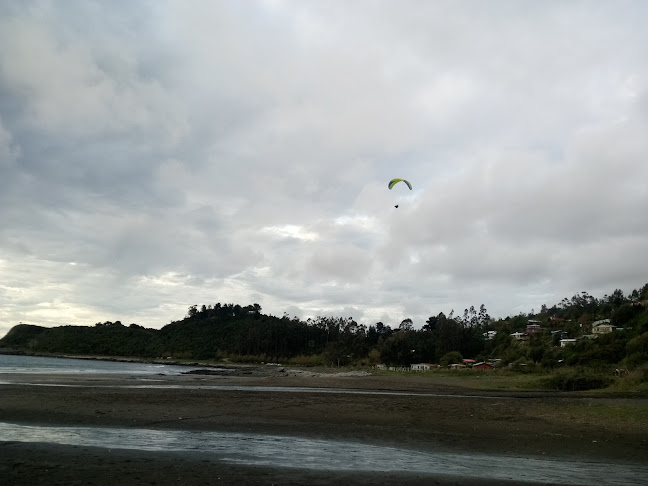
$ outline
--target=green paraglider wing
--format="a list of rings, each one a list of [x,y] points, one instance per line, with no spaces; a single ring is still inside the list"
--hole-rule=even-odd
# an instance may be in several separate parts
[[[389,182],[388,187],[390,190],[399,182],[403,182],[408,186],[410,190],[412,190],[412,186],[410,182],[404,179],[398,178],[394,178]]]

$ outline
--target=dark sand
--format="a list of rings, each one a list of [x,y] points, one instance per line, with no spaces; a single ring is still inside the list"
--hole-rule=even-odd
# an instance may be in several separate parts
[[[647,463],[648,455],[648,434],[635,421],[608,419],[601,421],[578,413],[579,408],[606,405],[642,407],[648,404],[645,399],[615,399],[578,395],[543,393],[476,392],[439,377],[425,376],[297,376],[274,372],[264,376],[228,376],[32,375],[0,376],[0,421],[20,424],[97,426],[237,432],[342,440],[425,451],[501,454],[594,461]],[[0,485],[202,485],[209,484],[256,485],[344,484],[355,485],[473,485],[516,484],[454,477],[354,472],[338,472],[234,465],[178,452],[137,452],[88,447],[12,442],[3,442],[0,436]],[[303,393],[201,389],[121,388],[117,386],[146,384],[275,386],[334,387],[373,390],[396,390],[445,395],[439,396],[368,395],[309,392]],[[29,383],[85,385],[80,387],[38,386],[17,384],[28,379]]]

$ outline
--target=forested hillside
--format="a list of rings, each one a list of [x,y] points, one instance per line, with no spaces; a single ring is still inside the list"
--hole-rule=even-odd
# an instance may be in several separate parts
[[[543,305],[539,311],[496,320],[492,319],[483,305],[478,310],[471,306],[458,317],[453,312],[431,316],[420,329],[414,329],[411,319],[405,319],[393,327],[380,322],[368,326],[357,322],[353,318],[321,317],[304,321],[294,317],[265,315],[258,304],[243,306],[233,304],[192,306],[184,319],[170,323],[159,330],[147,329],[135,324],[124,326],[119,321],[98,323],[93,326],[65,326],[50,328],[24,324],[16,325],[0,342],[0,348],[5,352],[43,353],[151,358],[170,357],[177,359],[216,360],[227,358],[238,361],[289,362],[306,365],[368,365],[383,363],[392,366],[405,366],[419,362],[447,364],[471,358],[481,361],[499,359],[502,363],[537,363],[548,369],[562,364],[601,367],[612,365],[635,367],[648,361],[648,284],[626,296],[620,289],[599,299],[582,292],[551,307]],[[611,332],[599,333],[591,326],[603,320],[611,327]],[[571,339],[568,346],[560,340]]]

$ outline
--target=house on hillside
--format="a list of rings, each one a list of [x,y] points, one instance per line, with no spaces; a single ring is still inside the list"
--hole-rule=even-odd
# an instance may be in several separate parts
[[[540,324],[534,323],[529,323],[531,324],[527,324],[526,333],[530,335],[542,332],[542,328]]]
[[[426,363],[417,363],[415,364],[411,364],[411,370],[414,371],[428,371],[436,367],[435,366],[434,364]]]
[[[616,326],[612,325],[610,319],[605,319],[603,320],[595,321],[592,325],[592,332],[594,335],[598,335],[610,333],[615,330]]]
[[[483,332],[483,336],[486,340],[490,340],[494,339],[498,331],[490,330],[484,333]]]
[[[564,348],[565,347],[570,344],[573,344],[577,342],[577,339],[573,338],[563,338],[565,339],[560,339],[560,347]]]

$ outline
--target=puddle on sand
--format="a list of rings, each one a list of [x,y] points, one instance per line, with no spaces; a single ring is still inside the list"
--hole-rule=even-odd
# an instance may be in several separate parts
[[[343,441],[318,440],[284,436],[192,431],[118,428],[29,426],[0,422],[0,441],[34,442],[118,449],[129,449],[149,451],[188,452],[207,455],[212,459],[236,464],[321,470],[388,472],[401,472],[522,481],[571,485],[604,484],[614,486],[642,486],[648,474],[648,467],[638,464],[616,464],[597,462],[581,462],[508,456],[438,453],[424,452]]]

